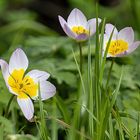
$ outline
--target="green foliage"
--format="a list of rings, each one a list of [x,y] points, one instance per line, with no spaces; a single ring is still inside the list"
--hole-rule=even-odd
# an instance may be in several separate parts
[[[51,74],[51,78],[49,80],[57,87],[57,95],[52,99],[43,102],[43,108],[35,101],[35,113],[39,122],[40,109],[44,116],[42,118],[42,124],[46,124],[50,139],[55,140],[59,137],[63,137],[63,139],[72,140],[77,139],[84,140],[88,139],[111,140],[125,139],[136,140],[136,136],[139,132],[139,128],[140,94],[140,72],[139,74],[140,67],[139,63],[140,53],[140,48],[132,54],[125,58],[117,58],[114,63],[109,81],[106,87],[106,81],[110,67],[111,60],[107,59],[102,67],[99,64],[99,59],[102,59],[99,53],[101,48],[94,47],[97,46],[101,46],[98,41],[98,32],[96,38],[92,37],[90,41],[82,44],[83,56],[83,72],[81,75],[79,68],[79,54],[78,45],[73,40],[66,37],[60,37],[56,32],[36,21],[38,15],[34,12],[25,9],[19,10],[14,10],[10,11],[8,8],[8,1],[4,0],[0,0],[0,19],[7,24],[5,25],[1,25],[0,30],[0,52],[1,58],[8,60],[15,48],[20,47],[25,51],[29,59],[29,63],[30,63],[28,71],[34,69],[44,70]],[[25,119],[15,99],[13,101],[10,107],[10,111],[8,118],[2,117],[5,113],[5,109],[10,98],[10,94],[6,86],[1,73],[0,74],[0,131],[0,139],[5,138],[4,140],[39,140],[42,125],[37,129],[35,123],[28,123]],[[120,28],[126,25],[135,27],[137,38],[140,38],[139,22],[140,24],[139,13],[140,2],[136,0],[133,3],[133,0],[130,1],[124,0],[121,5],[111,8],[100,6],[99,17],[107,17],[107,22],[110,21],[116,24]],[[69,2],[72,7],[78,7],[85,12],[88,17],[95,17],[95,9],[96,11],[95,1],[89,0],[86,2],[83,0],[73,0]],[[13,0],[14,3],[21,3],[17,0]],[[104,26],[102,28],[102,34],[104,31]],[[122,73],[122,65],[123,67],[123,76]],[[134,20],[130,20],[131,17]]]

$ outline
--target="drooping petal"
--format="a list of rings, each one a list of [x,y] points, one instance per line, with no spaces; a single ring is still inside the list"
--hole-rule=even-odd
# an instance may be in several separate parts
[[[24,115],[27,120],[31,120],[33,117],[34,111],[34,107],[32,102],[30,98],[26,95],[27,96],[26,98],[24,94],[24,98],[21,98],[17,97],[17,101]]]
[[[47,80],[49,78],[50,74],[44,71],[37,70],[33,70],[29,72],[25,75],[30,77],[36,82],[44,80]]]
[[[106,24],[105,29],[105,33],[109,36],[111,36],[112,30],[113,32],[112,39],[116,39],[117,37],[118,31],[116,27],[114,25],[110,24]],[[114,32],[113,30],[114,28]]]
[[[85,16],[79,9],[75,8],[76,9],[73,9],[68,17],[67,22],[69,27],[77,26],[81,26],[86,27],[87,21],[86,17]]]
[[[0,64],[2,72],[2,74],[4,78],[6,84],[9,88],[8,83],[8,77],[10,76],[9,73],[9,67],[7,62],[1,59],[0,60]]]
[[[88,32],[89,31],[91,37],[96,31],[96,18],[94,18],[89,20],[88,19],[87,28]],[[98,26],[101,22],[101,19],[99,17],[98,20]]]
[[[77,35],[76,40],[79,41],[84,41],[88,39],[86,38],[90,37],[88,35],[83,33],[84,34],[81,34]]]
[[[121,39],[127,42],[128,42],[129,46],[130,45],[133,43],[134,39],[134,32],[132,28],[131,27],[128,27],[124,28],[121,30],[120,31],[118,34],[118,40]]]
[[[56,87],[54,85],[47,81],[41,81],[40,84],[40,95],[42,100],[45,100],[50,98],[54,96],[56,92]]]
[[[22,49],[19,48],[15,50],[12,55],[9,62],[9,72],[11,73],[14,71],[12,70],[19,69],[23,69],[25,71],[27,69],[28,65],[28,59],[26,55]]]
[[[75,33],[73,33],[67,24],[63,17],[59,16],[58,16],[60,24],[66,34],[70,37],[74,39],[75,39],[75,35],[76,37]]]

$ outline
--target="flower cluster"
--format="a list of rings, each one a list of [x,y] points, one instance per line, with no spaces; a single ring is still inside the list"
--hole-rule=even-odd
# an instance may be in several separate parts
[[[56,91],[56,90],[55,86],[48,81],[47,81],[50,75],[50,74],[44,71],[37,70],[33,70],[27,73],[25,73],[28,67],[28,59],[26,55],[22,49],[18,48],[13,53],[10,59],[9,64],[4,60],[0,58],[0,64],[2,72],[6,85],[9,90],[13,95],[17,96],[17,101],[23,113],[27,120],[31,120],[33,118],[34,114],[34,107],[32,101],[33,100],[38,100],[40,95],[42,101],[50,98],[55,95]],[[116,27],[115,27],[111,24],[106,24],[105,29],[105,31],[103,39],[103,55],[106,50],[111,34],[112,34],[112,37],[108,48],[107,57],[121,57],[129,54],[135,50],[140,44],[140,41],[138,41],[134,42],[134,32],[132,28],[130,27],[123,28],[122,30],[118,31]],[[84,15],[79,9],[75,8],[76,9],[73,9],[68,17],[67,22],[65,21],[63,17],[59,16],[58,17],[61,25],[65,33],[70,37],[74,39],[78,42],[84,41],[88,39],[93,35],[94,35],[96,31],[96,27],[98,27],[101,22],[100,18],[97,19],[98,21],[94,18],[87,21],[86,17]]]
[[[140,44],[140,41],[138,41],[134,42],[134,32],[132,28],[131,27],[127,27],[123,29],[118,32],[117,28],[115,27],[111,24],[106,24],[105,29],[103,48],[103,55],[105,51],[106,50],[109,39],[113,30],[114,30],[113,35],[111,39],[109,48],[108,49],[107,57],[121,57],[129,54],[135,50]],[[58,16],[61,26],[66,34],[77,41],[84,41],[86,40],[96,32],[96,18],[91,19],[87,21],[86,17],[84,15],[79,9],[75,8],[76,9],[73,9],[68,17],[67,22],[60,16]],[[98,18],[98,24],[100,24],[101,20],[102,19]]]

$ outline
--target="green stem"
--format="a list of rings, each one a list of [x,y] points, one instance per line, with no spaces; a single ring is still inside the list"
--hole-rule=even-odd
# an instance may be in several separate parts
[[[78,43],[79,49],[80,61],[80,71],[82,74],[82,66],[83,60],[82,51],[82,47],[80,42]]]
[[[111,74],[114,62],[114,58],[112,58],[111,66],[110,67],[107,80],[106,87],[106,91],[105,94],[107,91],[108,87]]]
[[[12,95],[8,103],[6,108],[5,115],[3,116],[8,117],[8,114],[10,106],[13,100],[15,95]]]
[[[40,116],[40,128],[41,136],[43,140],[48,140],[48,131],[46,125],[45,117],[44,114],[43,103],[41,99],[40,88],[40,82],[39,85],[39,102]]]

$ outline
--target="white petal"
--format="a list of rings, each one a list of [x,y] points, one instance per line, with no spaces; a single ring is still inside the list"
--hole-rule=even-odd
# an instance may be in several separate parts
[[[72,31],[68,26],[69,25],[65,24],[64,27],[65,30],[67,35],[72,38],[75,39],[77,35],[73,32]]]
[[[62,28],[67,35],[72,38],[75,39],[76,35],[77,34],[73,33],[67,24],[63,17],[59,16],[58,15],[59,21],[60,23]]]
[[[11,73],[14,71],[12,70],[18,69],[22,69],[26,70],[28,66],[28,60],[26,55],[22,49],[19,48],[15,50],[12,55],[9,62],[9,72]]]
[[[31,120],[33,117],[34,111],[34,107],[32,102],[30,98],[29,97],[27,98],[17,98],[17,101],[24,115],[27,120]]]
[[[58,17],[59,21],[62,28],[64,28],[64,25],[67,24],[67,23],[63,17],[59,16]]]
[[[118,35],[118,31],[116,27],[114,25],[110,24],[106,24],[105,29],[105,33],[109,36],[111,36],[112,31],[113,31],[113,35],[112,38],[115,39],[116,39],[117,35]],[[114,32],[113,30],[114,28]]]
[[[105,51],[109,40],[109,36],[106,34],[104,34],[103,43],[103,50]],[[100,35],[100,37],[101,37],[101,36]]]
[[[118,35],[118,39],[121,39],[126,41],[126,43],[127,41],[130,46],[133,42],[134,40],[134,32],[132,28],[130,27],[125,27],[127,28],[123,28],[122,31],[121,29]]]
[[[130,46],[129,47],[128,52],[127,50],[127,54],[133,53],[132,52],[136,49],[138,49],[136,48],[140,46],[140,41],[137,41],[135,42]]]
[[[68,17],[68,18],[67,22],[69,27],[77,26],[81,26],[86,27],[87,21],[86,17],[85,16],[79,9],[75,8],[76,9],[73,9]]]
[[[2,72],[2,74],[4,78],[6,85],[9,90],[9,92],[15,95],[16,95],[18,94],[13,91],[8,83],[8,79],[10,75],[9,72],[9,67],[6,61],[5,61],[1,59],[0,60],[0,64]]]
[[[48,99],[54,96],[56,92],[56,87],[54,85],[47,81],[41,81],[40,84],[40,91],[41,99],[44,100]]]
[[[5,61],[1,59],[0,60],[0,64],[2,72],[6,85],[8,86],[8,77],[10,76],[9,73],[9,67],[6,61]]]
[[[29,76],[36,82],[44,80],[47,80],[49,78],[50,74],[44,71],[37,70],[33,70],[29,72],[25,75],[28,76]]]
[[[91,37],[96,31],[96,18],[94,18],[89,20],[88,21],[87,26],[87,30],[89,30],[90,34]],[[98,18],[98,26],[100,24],[101,20],[101,19]]]

